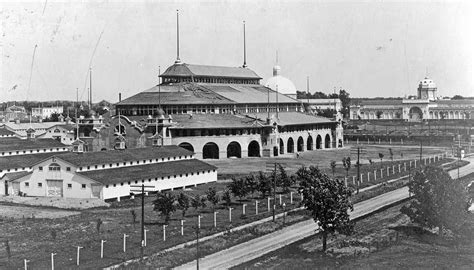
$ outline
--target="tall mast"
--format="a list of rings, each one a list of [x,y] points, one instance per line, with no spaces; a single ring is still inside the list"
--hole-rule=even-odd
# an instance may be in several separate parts
[[[90,86],[89,91],[90,89],[89,95],[90,93],[89,104],[89,110],[93,109],[92,108],[92,70],[90,66]]]
[[[78,102],[78,88],[76,88],[76,99],[75,114],[76,130],[76,136],[75,140],[76,140],[79,138],[78,134],[79,136],[78,120],[77,108]]]
[[[244,48],[243,55],[244,57],[243,68],[246,68],[247,67],[246,58],[246,40],[245,25],[245,21],[243,21],[243,32],[244,36],[242,37],[244,37],[243,42],[244,42],[243,46]]]
[[[276,114],[278,120],[279,118],[279,114],[278,116],[279,111],[278,96],[279,95],[278,88],[278,83],[276,86]]]
[[[179,53],[180,55],[179,50],[180,45],[179,40],[179,10],[176,10],[176,17],[177,29],[176,27],[177,33],[177,58],[175,62],[175,64],[177,64],[181,63]]]

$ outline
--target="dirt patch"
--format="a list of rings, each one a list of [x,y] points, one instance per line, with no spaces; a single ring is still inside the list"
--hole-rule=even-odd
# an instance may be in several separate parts
[[[94,199],[61,198],[45,197],[30,197],[8,196],[0,196],[0,202],[26,205],[37,206],[42,206],[59,208],[64,209],[85,209],[99,207],[108,207],[109,204],[99,199],[94,198]]]
[[[22,206],[4,205],[0,205],[0,219],[23,219],[30,218],[28,219],[41,218],[51,219],[67,217],[68,216],[80,214],[80,211],[76,211],[53,209],[47,209],[35,207]]]

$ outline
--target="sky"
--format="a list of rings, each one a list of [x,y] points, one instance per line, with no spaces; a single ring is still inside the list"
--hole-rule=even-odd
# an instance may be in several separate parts
[[[262,85],[272,76],[272,68],[276,63],[276,51],[283,75],[293,81],[298,90],[306,91],[308,76],[310,92],[320,91],[328,93],[344,88],[353,97],[400,97],[416,94],[418,82],[427,75],[437,83],[439,96],[474,96],[474,34],[474,1],[415,1],[411,2],[379,1],[178,1],[136,1],[132,2],[102,1],[47,1],[0,2],[1,33],[0,46],[0,101],[76,99],[76,88],[80,100],[87,100],[89,66],[92,68],[93,101],[106,100],[117,103],[119,91],[126,98],[158,84],[158,74],[174,63],[176,56],[176,9],[180,14],[180,58],[184,63],[226,66],[241,66],[243,62],[243,21],[246,20],[247,66],[263,78]]]

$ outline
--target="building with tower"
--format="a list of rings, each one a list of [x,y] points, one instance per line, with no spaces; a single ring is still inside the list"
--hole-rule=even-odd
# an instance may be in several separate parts
[[[350,106],[350,119],[377,120],[390,120],[394,119],[417,122],[425,120],[458,119],[472,119],[474,112],[474,100],[467,99],[461,100],[452,100],[440,99],[437,95],[437,87],[435,83],[432,79],[426,77],[419,82],[416,98],[384,99],[372,99],[360,100]]]

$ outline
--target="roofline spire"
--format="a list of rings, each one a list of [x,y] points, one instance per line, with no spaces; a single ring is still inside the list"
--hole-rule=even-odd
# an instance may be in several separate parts
[[[243,48],[244,46],[243,50],[244,49],[243,53],[244,59],[243,66],[241,67],[245,68],[247,67],[246,60],[246,41],[245,20],[243,22],[243,35],[244,39],[243,40],[244,44]]]
[[[177,58],[175,62],[175,64],[180,64],[181,62],[179,54],[180,54],[179,51],[180,44],[179,39],[179,11],[177,8],[176,12],[177,26]]]

